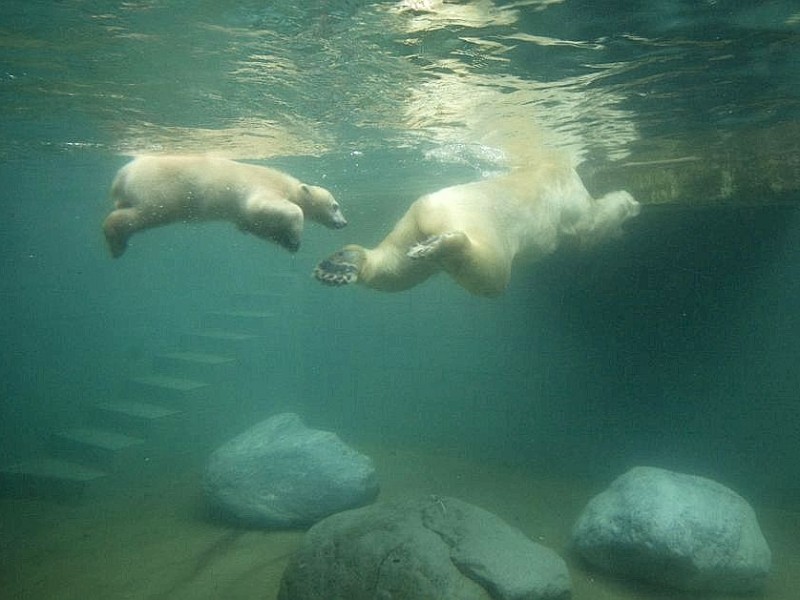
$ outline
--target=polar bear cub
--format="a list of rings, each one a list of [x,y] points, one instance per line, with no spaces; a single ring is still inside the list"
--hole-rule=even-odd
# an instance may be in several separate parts
[[[125,252],[131,236],[140,231],[170,223],[217,220],[231,221],[242,231],[276,243],[293,253],[299,249],[305,217],[334,229],[343,228],[347,222],[338,204],[330,192],[324,188],[306,184],[287,174],[271,168],[204,156],[147,156],[136,158],[118,171],[111,188],[111,196],[116,208],[106,217],[103,228],[110,252],[115,259]]]
[[[623,222],[639,213],[639,204],[626,191],[615,191],[595,200],[591,197],[574,169],[563,161],[553,159],[488,179],[445,188],[417,199],[379,245],[371,250],[357,245],[347,245],[317,265],[313,275],[325,285],[338,286],[356,283],[378,290],[399,291],[413,287],[438,272],[445,271],[459,284],[473,294],[492,297],[502,294],[509,283],[513,263],[519,257],[536,259],[551,253],[563,242],[571,241],[585,247],[605,238],[620,235]]]

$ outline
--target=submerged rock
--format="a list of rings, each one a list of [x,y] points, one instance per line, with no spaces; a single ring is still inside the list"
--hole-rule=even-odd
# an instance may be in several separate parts
[[[378,504],[337,514],[320,521],[307,532],[297,553],[290,562],[282,579],[279,600],[536,600],[565,599],[570,596],[570,581],[565,562],[552,551],[532,541],[490,512],[450,497],[429,496],[415,500]]]
[[[347,446],[335,433],[307,428],[297,414],[283,413],[263,421],[220,447],[212,455],[205,471],[204,488],[210,503],[224,515],[246,525],[269,527],[287,527],[308,525],[336,512],[363,505],[373,500],[378,492],[378,485],[372,461],[366,456]]]
[[[771,564],[771,554],[757,522],[754,511],[744,499],[726,487],[709,479],[648,467],[636,467],[616,479],[608,489],[591,500],[578,520],[572,534],[572,546],[588,563],[606,572],[693,591],[750,592],[759,590],[763,586]]]

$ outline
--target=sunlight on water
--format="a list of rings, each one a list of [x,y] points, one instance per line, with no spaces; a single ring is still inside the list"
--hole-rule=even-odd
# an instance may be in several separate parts
[[[488,118],[525,139],[535,129],[548,142],[570,150],[577,162],[587,157],[614,161],[628,156],[638,141],[655,131],[668,139],[685,132],[668,133],[675,121],[692,122],[699,111],[722,126],[733,127],[762,119],[779,120],[797,112],[797,96],[783,93],[792,83],[732,95],[737,86],[759,77],[759,69],[784,69],[776,53],[796,38],[797,14],[777,7],[772,30],[753,30],[745,47],[721,20],[707,38],[665,8],[637,26],[632,12],[627,21],[596,21],[597,15],[571,3],[549,1],[452,3],[432,0],[408,0],[394,3],[312,1],[283,6],[258,3],[174,3],[144,2],[36,5],[15,1],[4,4],[5,23],[0,42],[7,56],[0,89],[0,106],[11,121],[3,142],[3,155],[48,147],[55,149],[104,148],[126,154],[209,151],[230,157],[315,156],[346,150],[380,150],[390,147],[428,148],[440,143],[484,143]],[[45,138],[30,124],[53,120]],[[730,10],[707,8],[701,15],[730,17]],[[750,66],[740,63],[744,51],[753,58]]]

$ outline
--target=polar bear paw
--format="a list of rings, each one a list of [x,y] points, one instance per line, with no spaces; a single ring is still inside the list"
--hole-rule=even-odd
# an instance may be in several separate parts
[[[454,231],[432,236],[421,242],[413,246],[407,251],[406,256],[414,260],[435,258],[459,249],[467,239],[465,234],[460,231]]]
[[[326,285],[338,287],[351,284],[357,281],[361,260],[361,255],[358,251],[344,249],[335,253],[328,258],[320,262],[313,271],[313,275],[317,280]]]

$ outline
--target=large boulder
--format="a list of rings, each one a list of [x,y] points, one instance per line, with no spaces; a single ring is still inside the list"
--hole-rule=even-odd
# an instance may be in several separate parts
[[[534,542],[496,516],[480,508],[450,497],[429,496],[402,502],[381,503],[331,516],[313,526],[305,535],[300,548],[287,567],[282,579],[279,600],[526,600],[565,599],[570,596],[570,580],[565,562],[552,551]]]
[[[225,516],[246,525],[276,528],[308,525],[336,512],[364,505],[374,499],[379,491],[372,460],[346,445],[335,433],[307,428],[295,413],[283,413],[263,421],[220,447],[212,455],[205,471],[204,488],[211,505]]]
[[[760,590],[771,567],[771,554],[751,507],[744,499],[723,485],[705,478],[648,467],[636,467],[616,479],[609,488],[592,499],[575,524],[572,535],[572,545],[579,555],[596,568],[617,575],[644,580],[685,590],[744,593]]]

